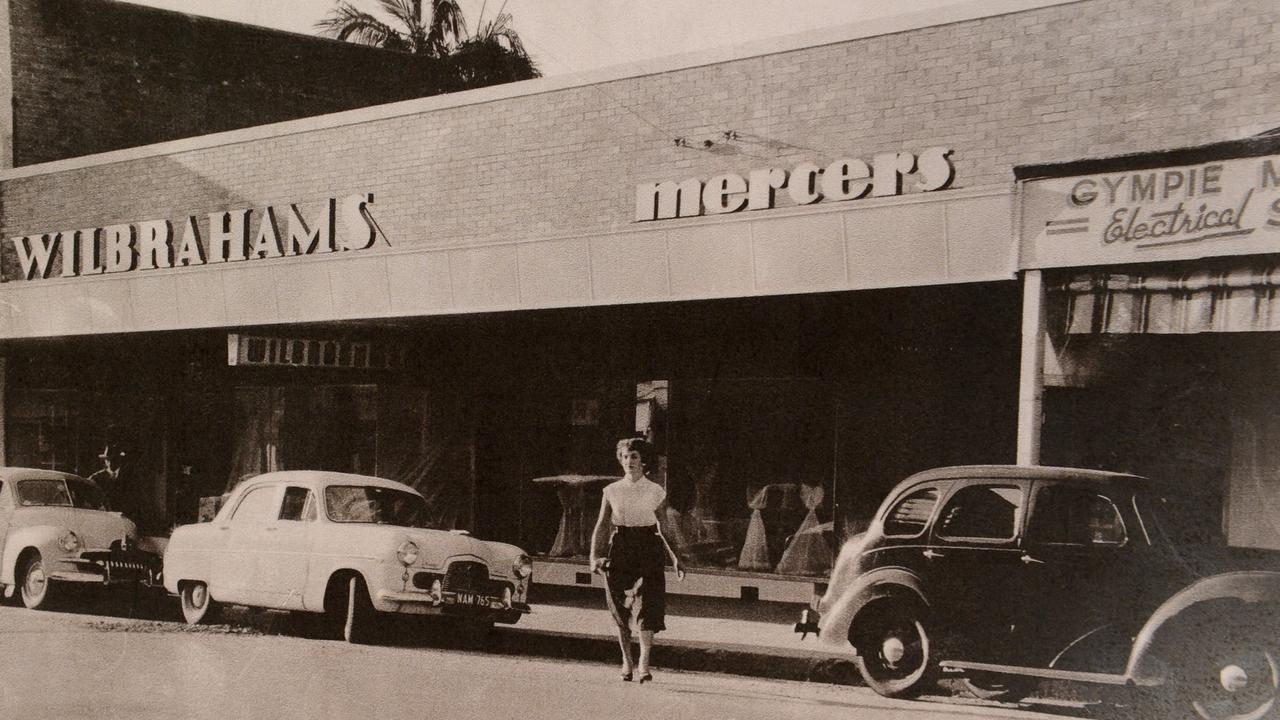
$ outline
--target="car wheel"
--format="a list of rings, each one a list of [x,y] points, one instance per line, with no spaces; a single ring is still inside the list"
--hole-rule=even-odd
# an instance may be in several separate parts
[[[1192,716],[1208,720],[1259,720],[1280,715],[1280,663],[1275,652],[1263,647],[1256,641],[1247,641],[1230,648],[1190,651],[1191,661],[1183,664],[1173,678],[1176,685],[1173,690],[1180,706]]]
[[[888,697],[911,697],[925,690],[933,682],[936,666],[931,649],[931,640],[923,614],[908,605],[883,603],[880,607],[855,620],[857,653],[855,663],[865,683],[878,694]]]
[[[218,613],[217,603],[210,596],[207,585],[202,582],[188,582],[183,584],[180,590],[180,599],[183,616],[187,624],[192,625],[214,622]]]
[[[335,636],[348,642],[361,644],[370,642],[374,635],[376,620],[376,612],[372,606],[366,586],[359,576],[351,576],[340,581],[331,581],[326,606],[326,613]]]
[[[20,575],[20,592],[23,605],[28,608],[35,609],[48,609],[54,602],[56,595],[53,582],[46,574],[41,555],[34,553],[24,561]]]
[[[966,693],[978,699],[1008,702],[1016,702],[1028,696],[1037,686],[1037,681],[1033,678],[1018,676],[1005,676],[989,673],[972,673],[962,678],[962,685]]]

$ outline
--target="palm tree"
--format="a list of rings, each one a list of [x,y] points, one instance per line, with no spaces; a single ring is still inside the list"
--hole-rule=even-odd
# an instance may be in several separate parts
[[[467,86],[472,87],[503,83],[538,77],[540,73],[511,24],[512,15],[501,11],[491,21],[482,24],[475,33],[464,38],[449,56],[461,81]]]
[[[316,23],[319,34],[342,40],[446,60],[454,82],[444,84],[463,89],[540,77],[540,73],[511,24],[512,16],[501,10],[493,19],[480,25],[475,34],[468,33],[464,16],[457,0],[431,0],[430,19],[424,23],[421,0],[378,0],[382,10],[396,22],[395,26],[357,8],[347,0],[338,0],[329,15]]]

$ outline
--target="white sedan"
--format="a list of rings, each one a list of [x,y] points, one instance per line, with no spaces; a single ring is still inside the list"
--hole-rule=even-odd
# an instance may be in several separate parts
[[[530,609],[526,601],[532,570],[531,559],[517,546],[475,539],[462,532],[430,529],[428,503],[416,490],[404,484],[373,477],[323,471],[281,471],[247,479],[236,488],[212,521],[176,528],[164,554],[165,589],[179,596],[187,623],[209,622],[222,603],[324,614],[331,633],[354,643],[367,639],[379,612],[451,616],[472,627],[515,622]]]
[[[139,548],[135,523],[110,509],[101,490],[95,483],[76,475],[41,469],[0,467],[0,585],[6,598],[17,592],[26,608],[45,609],[55,604],[66,585],[109,585],[125,583],[159,584],[160,558],[155,552]]]

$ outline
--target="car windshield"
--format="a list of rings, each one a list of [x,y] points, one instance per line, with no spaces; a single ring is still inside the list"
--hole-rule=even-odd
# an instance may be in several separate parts
[[[1135,499],[1138,510],[1145,522],[1153,543],[1171,545],[1177,547],[1200,546],[1223,546],[1227,544],[1216,517],[1204,511],[1202,503],[1197,503],[1190,499],[1175,496],[1139,495]]]
[[[109,510],[102,492],[97,486],[85,480],[77,478],[41,478],[24,480],[17,483],[17,495],[19,504],[23,506],[58,506],[97,510]]]
[[[418,528],[430,528],[427,502],[421,496],[395,489],[376,486],[330,486],[325,488],[325,501],[327,517],[333,522],[350,523],[376,523]]]

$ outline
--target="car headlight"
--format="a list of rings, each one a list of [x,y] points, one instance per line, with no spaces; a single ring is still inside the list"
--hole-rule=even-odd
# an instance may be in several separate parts
[[[397,556],[401,563],[406,566],[412,565],[419,559],[419,549],[417,545],[411,541],[406,541],[401,544],[397,550]]]
[[[532,574],[533,566],[531,558],[527,555],[521,554],[515,560],[512,567],[513,572],[518,579],[526,579]]]
[[[60,538],[60,544],[63,550],[67,552],[74,552],[80,548],[80,540],[76,534],[73,531],[69,531]]]

